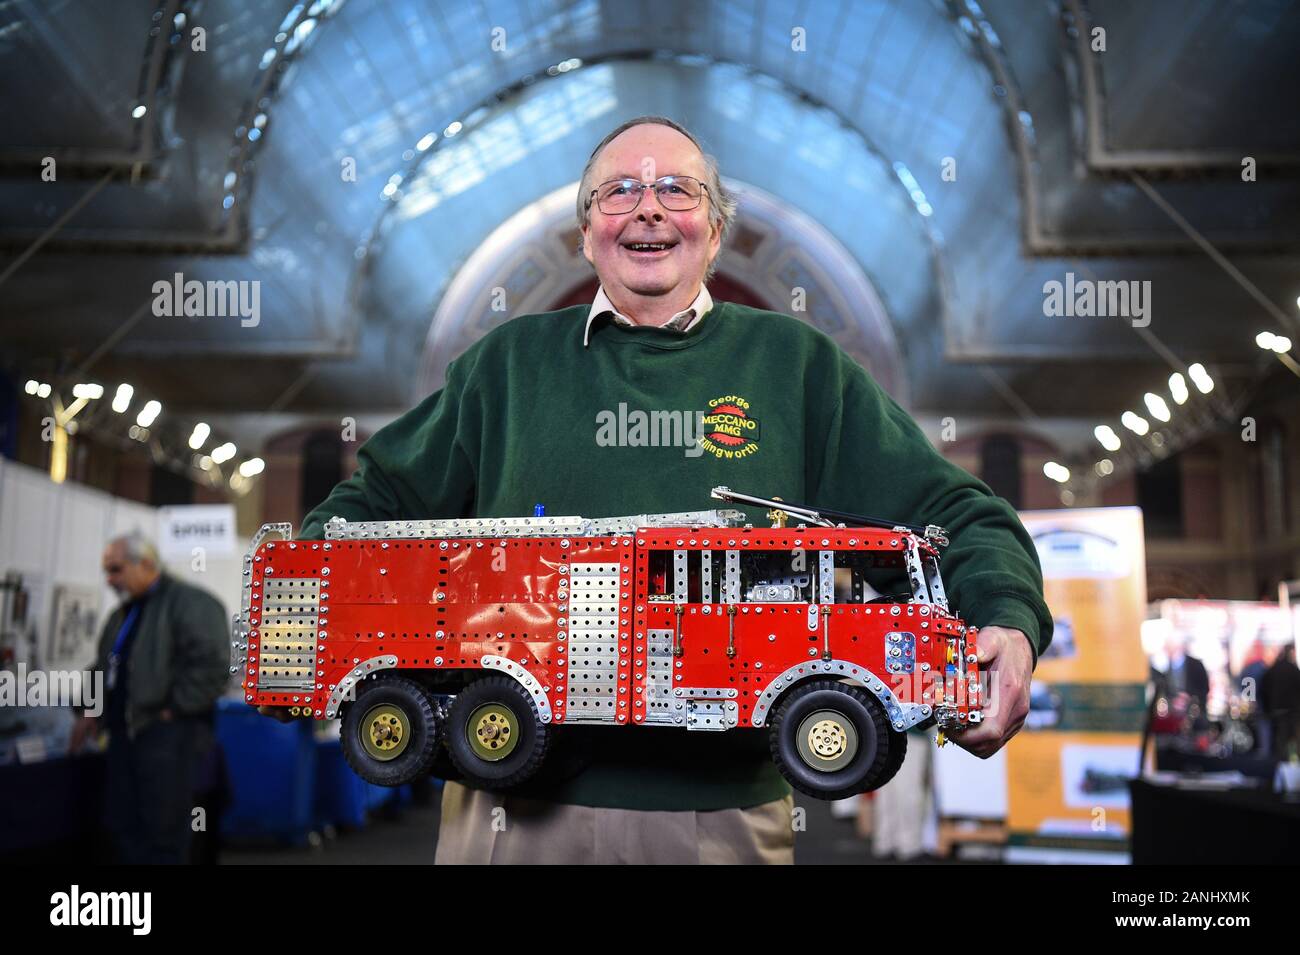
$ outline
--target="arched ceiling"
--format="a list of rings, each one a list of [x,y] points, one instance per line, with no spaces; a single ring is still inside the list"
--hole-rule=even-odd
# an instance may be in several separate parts
[[[118,2],[110,18],[91,0],[44,4],[23,0],[0,9],[0,71],[8,94],[0,108],[0,295],[12,372],[67,372],[93,359],[88,377],[130,380],[178,410],[387,413],[407,406],[419,385],[419,357],[442,298],[476,248],[513,215],[575,179],[595,142],[629,115],[664,112],[691,127],[731,176],[815,221],[849,253],[879,296],[905,363],[912,404],[921,411],[1008,413],[1007,388],[1039,415],[1108,415],[1126,407],[1175,360],[1211,362],[1224,374],[1250,377],[1260,370],[1254,332],[1295,315],[1299,128],[1284,90],[1298,87],[1296,8],[1279,0],[1251,3],[1008,0],[982,8],[972,0],[837,2],[445,2],[437,0]],[[1142,336],[1120,320],[1046,318],[1042,283],[1069,273],[1153,283],[1153,324]],[[260,280],[260,322],[153,315],[153,284],[181,272],[187,279]],[[1202,251],[1197,236],[1231,260],[1237,279]],[[58,181],[40,181],[42,156],[58,159]],[[1258,159],[1257,181],[1241,181],[1240,156]],[[1095,26],[1106,29],[1105,53],[1088,48]],[[191,49],[195,26],[205,30],[205,50]]]

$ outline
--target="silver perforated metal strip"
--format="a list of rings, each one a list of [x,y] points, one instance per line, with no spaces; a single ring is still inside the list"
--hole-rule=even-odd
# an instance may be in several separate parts
[[[624,517],[590,519],[578,516],[483,518],[397,521],[351,522],[336,517],[325,524],[325,537],[329,540],[464,538],[469,537],[500,538],[525,537],[587,537],[634,533],[639,528],[688,526],[730,527],[743,525],[744,515],[740,511],[725,509],[633,515]]]
[[[689,577],[688,566],[688,551],[681,549],[673,551],[674,591],[674,602],[680,604],[688,603],[688,581]]]
[[[569,723],[595,722],[612,723],[616,721],[617,704],[619,581],[619,566],[617,562],[575,562],[570,563],[570,610],[568,640],[568,664],[565,721]]]
[[[356,689],[361,680],[373,672],[397,667],[398,659],[395,655],[379,655],[357,663],[349,673],[337,684],[329,687],[330,692],[324,714],[328,718],[334,718],[339,715],[341,704],[355,699]],[[321,713],[317,710],[315,716]]]
[[[644,693],[645,723],[653,725],[683,724],[684,716],[674,710],[671,687],[673,667],[672,645],[674,632],[670,629],[652,629],[647,632],[647,651],[646,684]]]
[[[925,576],[933,603],[945,612],[949,610],[945,589],[942,580],[937,559],[932,557],[923,559],[923,567],[925,571]]]
[[[728,550],[725,554],[724,586],[721,603],[740,603],[740,553],[735,550]]]
[[[903,731],[922,722],[932,714],[932,708],[928,705],[901,702],[885,683],[869,669],[846,660],[834,659],[828,661],[812,661],[795,665],[780,674],[758,694],[751,716],[754,727],[764,726],[770,708],[785,690],[807,679],[830,677],[836,679],[847,679],[865,688],[879,699],[894,730]]]
[[[265,577],[262,583],[262,604],[257,657],[257,686],[259,690],[285,689],[292,690],[310,690],[314,687],[321,578],[279,578]]]

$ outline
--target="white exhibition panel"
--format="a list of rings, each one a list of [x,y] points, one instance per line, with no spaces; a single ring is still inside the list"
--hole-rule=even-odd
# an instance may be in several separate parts
[[[934,767],[936,806],[939,816],[1004,820],[1008,810],[1006,752],[1005,747],[987,760],[981,759],[953,744],[936,749]]]
[[[156,541],[159,523],[158,509],[73,483],[55,484],[44,471],[0,458],[0,577],[12,570],[22,574],[32,600],[28,618],[35,623],[39,643],[38,656],[44,657],[50,636],[54,588],[72,584],[97,588],[101,594],[98,614],[101,625],[119,600],[104,583],[100,560],[105,542],[117,535],[137,529]],[[225,605],[227,617],[239,606],[242,554],[164,562],[169,573],[212,592]],[[74,668],[88,666],[92,659],[60,661],[60,666]],[[26,646],[18,647],[19,660],[27,661],[31,654]]]

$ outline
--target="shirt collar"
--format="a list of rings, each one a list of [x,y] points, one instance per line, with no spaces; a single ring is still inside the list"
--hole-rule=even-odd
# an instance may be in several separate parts
[[[673,316],[663,327],[672,326],[676,330],[684,333],[713,308],[713,300],[702,282],[699,294],[687,309]],[[584,348],[588,345],[592,325],[596,318],[606,313],[612,313],[616,321],[632,325],[630,319],[618,312],[604,291],[603,286],[600,286],[587,317],[584,333]]]

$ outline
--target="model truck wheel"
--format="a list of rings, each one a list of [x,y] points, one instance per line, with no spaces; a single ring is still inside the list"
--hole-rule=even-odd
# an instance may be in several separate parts
[[[348,764],[364,781],[385,786],[398,786],[412,781],[428,772],[434,758],[437,741],[437,727],[432,701],[422,686],[402,676],[363,681],[356,701],[348,705],[343,717],[341,732],[342,747]]]
[[[891,733],[882,708],[877,700],[859,687],[827,680],[817,680],[794,688],[781,700],[772,718],[769,741],[774,763],[794,788],[819,799],[838,799],[880,787],[900,767],[903,743]]]
[[[452,760],[470,784],[495,789],[509,788],[531,778],[541,767],[550,738],[549,727],[542,721],[532,700],[524,689],[511,678],[499,676],[488,676],[471,683],[457,694],[451,705],[446,732],[446,746]]]
[[[462,778],[461,772],[452,761],[445,743],[445,734],[449,719],[450,704],[454,697],[446,694],[433,694],[432,698],[436,724],[439,734],[434,756],[429,767],[429,775],[444,781],[456,781]]]
[[[887,764],[879,779],[865,791],[873,791],[878,789],[893,778],[901,767],[906,757],[908,737],[906,732],[896,732],[891,729],[889,733],[890,744]]]

